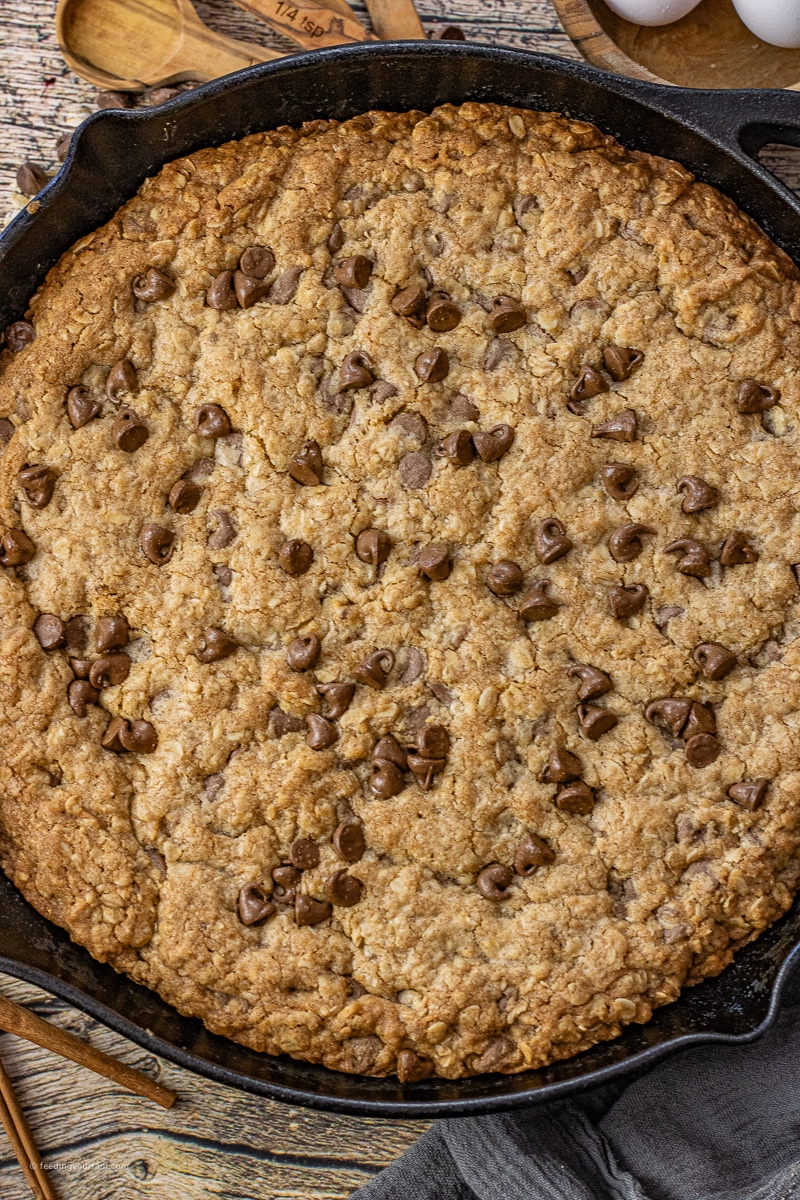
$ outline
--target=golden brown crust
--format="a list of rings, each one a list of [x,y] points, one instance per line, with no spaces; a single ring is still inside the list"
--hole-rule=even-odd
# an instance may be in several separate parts
[[[433,1070],[448,1078],[491,1069],[512,1072],[572,1055],[676,998],[682,986],[723,969],[735,950],[786,911],[797,884],[800,674],[797,616],[800,293],[795,267],[735,206],[674,163],[627,151],[589,125],[550,115],[472,104],[428,114],[378,114],[251,137],[171,163],[104,227],[65,255],[30,306],[36,342],[2,362],[0,410],[17,428],[0,461],[0,525],[25,530],[38,550],[30,563],[0,570],[1,863],[29,900],[91,951],[223,1034],[257,1048],[368,1074]],[[297,836],[320,844],[322,864],[303,873],[301,893],[324,900],[326,879],[343,865],[330,844],[345,802],[363,823],[367,853],[348,870],[365,884],[362,899],[315,926],[298,925],[285,905],[259,926],[240,923],[236,896],[246,883],[266,890]],[[43,650],[31,629],[39,613],[87,617],[90,634],[98,618],[123,613],[131,626],[131,674],[78,717],[65,698],[72,675],[65,649]],[[448,727],[448,763],[427,792],[407,777],[399,795],[375,799],[368,786],[372,748],[388,732],[407,739],[425,719]],[[311,750],[301,730],[282,734],[276,709],[300,719],[323,711],[315,683],[349,679],[367,653],[382,646],[398,659],[384,689],[359,685],[330,749]],[[678,694],[714,706],[721,754],[702,770],[688,765],[684,745],[644,719],[649,700]],[[268,296],[251,307],[217,311],[204,302],[210,283],[256,243],[276,256]],[[489,566],[510,559],[558,604],[554,616],[528,624],[485,584]],[[122,358],[134,363],[139,391],[122,398],[148,426],[149,440],[131,454],[115,448],[105,378]],[[587,816],[560,810],[539,771],[558,745],[574,751],[597,802]],[[464,314],[454,330],[418,329],[390,308],[397,289],[413,284],[446,291]],[[491,902],[475,886],[486,864],[510,864],[527,833],[544,838],[557,855]],[[499,460],[457,466],[432,448],[454,430],[488,431],[502,422],[514,428],[514,444]],[[572,412],[566,401],[583,364],[600,371],[608,345],[639,349],[643,364]],[[613,688],[595,702],[619,721],[595,742],[580,732],[573,663],[606,671]],[[153,723],[159,738],[155,753],[118,755],[99,746],[110,714]],[[680,573],[667,545],[689,536],[711,549],[711,574],[702,580]],[[52,501],[40,510],[27,504],[16,474],[33,462],[58,473]],[[737,654],[737,668],[717,682],[701,675],[691,650],[718,641]],[[288,476],[290,461],[310,438],[322,447],[323,484],[303,487]],[[536,526],[555,516],[574,546],[548,566],[534,552]],[[164,567],[148,562],[139,546],[146,522],[176,531],[176,551]],[[780,390],[780,401],[762,416],[738,412],[738,386],[747,378]],[[449,544],[454,566],[446,581],[421,578],[415,556],[430,541]],[[639,583],[649,588],[641,613],[620,622],[610,614],[607,588]],[[74,430],[65,413],[66,388],[79,385],[104,404],[101,416]],[[612,500],[599,477],[612,461],[635,465],[640,485],[628,501]],[[131,281],[152,267],[176,281],[174,294],[153,304],[133,300]],[[346,355],[366,351],[383,386],[339,390]],[[718,505],[687,515],[676,483],[698,475],[720,491]],[[389,532],[392,552],[379,568],[357,558],[353,538],[367,527]],[[647,526],[638,557],[617,563],[607,548],[612,531],[630,521]],[[524,305],[526,325],[495,337],[486,310],[503,294]],[[195,433],[195,410],[208,402],[225,408],[234,433],[212,442]],[[366,288],[342,292],[331,261],[358,255],[375,263]],[[279,570],[277,550],[290,537],[313,545],[313,566],[295,578]],[[209,457],[196,476],[204,492],[190,514],[166,505],[174,482]],[[591,430],[627,408],[637,413],[637,441],[593,439]],[[451,368],[444,382],[422,384],[413,363],[434,345],[447,349]],[[321,659],[310,672],[287,667],[287,643],[314,634],[321,638]],[[241,648],[215,663],[197,660],[207,626],[227,631]],[[731,530],[744,531],[759,560],[721,568],[719,550]],[[732,783],[769,778],[764,805],[751,812],[726,797]],[[327,240],[338,224],[343,244],[332,256]]]

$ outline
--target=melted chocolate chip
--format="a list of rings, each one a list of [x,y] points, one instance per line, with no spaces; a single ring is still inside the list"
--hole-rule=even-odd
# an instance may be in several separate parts
[[[477,406],[470,398],[463,394],[459,393],[452,398],[451,402],[448,417],[452,420],[477,421],[480,417],[480,411]],[[507,427],[498,425],[498,429]],[[491,436],[483,434],[484,437]]]
[[[298,672],[302,672],[315,666],[319,660],[321,653],[321,641],[316,635],[312,634],[307,636],[293,639],[287,648],[287,663],[291,670]]]
[[[205,628],[203,632],[204,646],[196,651],[196,656],[201,663],[207,664],[223,660],[231,656],[239,647],[239,643],[222,630],[211,626]]]
[[[760,807],[769,785],[769,779],[759,779],[750,781],[744,781],[731,785],[727,791],[727,795],[739,805],[749,811],[753,811]]]
[[[427,439],[428,433],[428,423],[421,413],[413,411],[401,412],[390,423],[390,429],[399,429],[423,445]]]
[[[203,490],[195,483],[187,479],[179,479],[171,488],[168,500],[170,506],[177,514],[184,515],[191,513],[198,505]]]
[[[606,348],[603,355],[606,369],[615,381],[620,382],[627,380],[635,369],[644,361],[644,355],[635,349],[613,345]]]
[[[516,851],[514,861],[514,868],[517,874],[527,877],[531,876],[538,868],[548,865],[555,861],[555,853],[546,841],[537,835],[528,833],[519,844]]]
[[[401,1084],[419,1082],[433,1074],[433,1065],[430,1061],[420,1057],[413,1050],[405,1049],[399,1052],[397,1056],[396,1073]],[[448,27],[440,32],[437,36],[453,38],[456,27]],[[459,31],[460,37],[454,40],[464,40],[464,35]]]
[[[473,443],[478,454],[483,462],[493,462],[499,460],[509,449],[514,439],[514,430],[506,424],[499,424],[487,432],[479,431],[472,435]]]
[[[255,245],[247,248],[242,254],[239,261],[239,268],[245,275],[255,279],[263,279],[271,273],[275,265],[275,258],[271,251],[264,247]]]
[[[174,553],[176,542],[176,536],[174,531],[153,523],[143,525],[140,536],[140,547],[147,558],[156,565],[163,566],[170,561]]]
[[[503,597],[512,595],[522,589],[524,582],[524,574],[519,565],[509,560],[502,560],[492,566],[487,575],[486,582],[489,589],[493,594]]]
[[[355,694],[355,684],[350,682],[334,682],[330,683],[317,684],[316,689],[327,705],[327,710],[324,715],[331,719],[339,719],[349,707]]]
[[[303,719],[284,712],[280,708],[275,708],[269,713],[268,728],[271,736],[280,738],[290,733],[302,732],[306,727]]]
[[[55,471],[44,465],[27,465],[18,472],[17,479],[25,495],[27,501],[33,508],[42,509],[46,507],[52,498],[57,478]]]
[[[70,666],[76,679],[84,680],[88,680],[92,662],[90,659],[81,659],[72,657],[70,660]]]
[[[534,547],[538,558],[544,564],[550,564],[565,556],[573,548],[573,543],[567,535],[563,523],[556,518],[552,517],[539,522],[534,533]]]
[[[33,542],[22,529],[11,529],[4,533],[0,539],[0,565],[7,567],[19,566],[32,560],[36,552],[36,548]]]
[[[353,671],[354,678],[357,682],[377,690],[382,690],[395,663],[395,657],[392,651],[385,649],[378,649],[369,654]]]
[[[422,791],[427,791],[432,788],[435,775],[442,772],[446,765],[445,757],[437,758],[425,757],[421,755],[408,754],[408,765]]]
[[[5,338],[6,344],[12,353],[18,353],[35,340],[35,330],[31,322],[20,320],[9,325],[5,332]]]
[[[487,319],[489,325],[495,334],[509,333],[518,330],[526,323],[527,317],[526,310],[519,302],[506,295],[501,295],[493,298],[490,311]]]
[[[360,822],[348,821],[339,825],[333,834],[332,843],[334,851],[341,860],[350,863],[354,863],[361,860],[365,852],[365,841],[363,828]]]
[[[122,408],[116,417],[112,426],[112,437],[118,448],[127,453],[132,453],[142,447],[149,437],[149,431],[147,425],[137,415],[134,411],[128,408]]]
[[[272,870],[272,878],[275,885],[273,892],[273,898],[277,903],[289,905],[294,904],[296,897],[296,887],[302,876],[300,871],[295,867],[289,864],[284,864]]]
[[[642,553],[644,547],[641,539],[644,534],[652,534],[656,531],[651,527],[639,522],[629,522],[616,529],[609,538],[608,547],[612,558],[617,562],[631,562]]]
[[[677,553],[681,556],[676,563],[676,568],[681,574],[702,579],[711,574],[711,560],[709,550],[698,541],[688,538],[683,538],[673,542],[663,549],[665,554]]]
[[[609,677],[606,673],[591,665],[575,664],[566,671],[569,678],[578,678],[580,681],[577,696],[580,702],[596,699],[611,690],[612,685]]]
[[[313,550],[306,542],[296,539],[291,539],[284,542],[279,549],[278,558],[278,564],[285,573],[293,577],[302,575],[308,571],[313,561]]]
[[[391,307],[397,314],[408,318],[416,316],[422,313],[426,306],[426,295],[425,290],[421,285],[413,284],[397,292],[391,303]]]
[[[98,416],[101,410],[100,402],[90,396],[88,389],[79,385],[69,389],[66,400],[67,411],[70,422],[75,429],[81,428],[94,418]]]
[[[473,461],[476,452],[471,433],[465,430],[460,430],[450,434],[436,444],[434,453],[438,456],[446,458],[457,466],[467,466]]]
[[[449,752],[450,746],[450,737],[446,728],[438,723],[418,728],[415,739],[417,754],[424,758],[436,759],[445,758]]]
[[[111,650],[125,648],[129,641],[129,627],[127,619],[122,615],[105,616],[98,619],[95,629],[95,643],[98,653],[104,653]]]
[[[92,663],[89,674],[89,683],[99,691],[114,686],[118,686],[128,678],[131,664],[129,657],[122,653],[109,653],[101,656]]]
[[[298,894],[295,900],[295,921],[298,926],[311,926],[319,924],[330,917],[332,911],[330,902],[317,900],[306,895]]]
[[[238,269],[233,275],[233,288],[238,305],[243,309],[248,309],[265,298],[271,290],[271,285],[266,279],[253,277]]]
[[[681,737],[688,742],[691,738],[700,733],[716,734],[716,720],[713,710],[708,705],[695,701],[691,705],[689,717],[681,733]]]
[[[481,895],[486,899],[493,902],[501,902],[507,898],[507,890],[513,880],[513,873],[510,867],[503,864],[493,863],[484,868],[477,877],[476,885]]]
[[[678,606],[662,606],[657,612],[654,619],[657,626],[662,631],[667,626],[669,621],[675,617],[682,616],[686,610]]]
[[[279,305],[284,305],[290,302],[296,294],[303,271],[303,267],[295,266],[289,268],[274,280],[269,293],[270,302]]]
[[[326,243],[331,254],[337,253],[341,249],[344,244],[345,238],[344,232],[341,225],[337,221],[334,225]]]
[[[322,482],[323,470],[323,462],[320,447],[316,440],[311,439],[305,442],[300,452],[289,461],[288,471],[290,476],[301,485],[310,486],[316,486]]]
[[[332,746],[338,739],[338,731],[330,720],[318,714],[309,714],[305,719],[308,730],[306,741],[310,748],[314,750],[323,750]]]
[[[652,701],[645,710],[645,718],[652,725],[663,724],[675,738],[680,736],[688,720],[693,702],[688,698],[682,697],[666,697]]]
[[[358,534],[355,544],[356,555],[362,562],[372,565],[378,565],[388,559],[392,544],[389,536],[385,531],[371,528],[362,531]]]
[[[677,481],[676,489],[678,493],[685,493],[681,507],[683,512],[689,514],[701,511],[715,506],[719,499],[717,489],[698,476],[684,476]]]
[[[237,531],[228,512],[224,510],[214,510],[208,514],[217,521],[217,529],[208,536],[206,545],[211,549],[224,549],[233,542],[237,535]]]
[[[737,664],[736,656],[728,649],[720,644],[711,642],[698,645],[694,650],[692,656],[706,678],[713,680],[718,680],[727,676]]]
[[[781,394],[778,389],[767,385],[759,384],[755,379],[746,379],[741,384],[738,392],[737,401],[738,412],[745,414],[760,414],[773,407],[780,399]]]
[[[342,393],[352,390],[368,387],[374,381],[374,364],[369,354],[363,351],[354,351],[346,356],[343,360],[340,369],[340,378],[339,389]]]
[[[625,619],[638,613],[645,605],[649,592],[647,586],[639,583],[632,585],[612,585],[607,589],[610,608],[613,616],[617,619]]]
[[[238,300],[233,285],[234,272],[230,270],[224,270],[215,277],[206,293],[206,304],[213,309],[220,311],[229,311],[238,308]]]
[[[422,451],[413,451],[403,456],[398,464],[398,468],[403,486],[409,489],[420,489],[428,483],[432,473],[432,462],[430,456]]]
[[[541,770],[538,777],[540,782],[549,783],[556,783],[569,782],[580,777],[582,768],[580,760],[575,754],[563,747],[558,747],[552,751],[546,763]]]
[[[694,736],[687,741],[685,749],[686,759],[690,766],[700,768],[710,765],[716,760],[720,752],[720,748],[716,738],[712,734],[702,733]]]
[[[241,888],[238,895],[237,906],[240,922],[246,926],[254,926],[262,923],[277,911],[276,906],[268,897],[260,886],[253,884],[248,884]]]
[[[75,679],[69,685],[67,691],[68,703],[75,714],[80,718],[84,718],[87,714],[87,707],[97,703],[99,699],[99,692],[85,679]]]
[[[417,375],[424,382],[435,383],[443,381],[449,372],[449,357],[447,351],[439,347],[434,347],[420,354],[415,361],[414,367]]]
[[[384,759],[379,759],[372,762],[370,778],[370,789],[376,797],[387,799],[399,794],[405,786],[402,771],[393,763]]]
[[[428,301],[426,311],[426,320],[429,328],[435,332],[447,332],[457,327],[462,317],[461,311],[445,292],[434,291]]]
[[[138,389],[138,378],[136,370],[132,363],[127,359],[121,359],[111,369],[107,377],[105,390],[108,398],[112,403],[118,403],[120,392],[135,393]]]
[[[625,443],[633,443],[637,437],[638,426],[636,414],[632,409],[626,409],[598,425],[592,427],[591,438],[600,438]]]
[[[420,549],[417,561],[419,571],[422,576],[433,581],[442,581],[449,577],[452,567],[452,558],[448,545],[444,543],[430,543]]]
[[[320,848],[316,842],[308,838],[297,838],[291,845],[289,851],[289,857],[293,866],[301,871],[314,869],[320,864]]]
[[[231,433],[231,423],[228,415],[222,407],[216,404],[208,403],[198,407],[195,416],[195,428],[198,436],[206,438],[216,438],[225,437]]]
[[[380,738],[373,751],[373,761],[384,760],[394,764],[402,771],[407,770],[407,754],[398,741],[391,733]]]
[[[602,735],[615,727],[618,723],[618,719],[614,713],[607,709],[588,703],[582,703],[576,708],[583,735],[593,741],[597,741]]]
[[[750,564],[756,562],[759,557],[758,551],[749,543],[745,534],[740,531],[733,531],[726,539],[722,547],[719,560],[722,566],[727,567],[743,564]]]
[[[594,368],[585,364],[581,369],[577,378],[570,389],[570,399],[567,404],[568,408],[577,415],[581,415],[585,409],[585,404],[596,396],[609,391],[609,385],[603,376]]]
[[[358,903],[361,899],[363,888],[362,881],[351,875],[344,869],[340,869],[330,876],[326,882],[326,894],[333,905],[341,907],[349,907]]]
[[[600,477],[607,494],[617,501],[626,501],[634,495],[639,485],[636,468],[628,464],[616,463],[608,463],[601,468]]]
[[[568,784],[559,790],[555,798],[556,807],[565,812],[575,815],[587,815],[591,813],[594,807],[595,799],[592,789],[581,779]]]
[[[521,618],[530,622],[535,622],[549,619],[555,616],[560,606],[559,603],[547,597],[546,593],[549,586],[549,580],[535,580],[521,599],[518,611]]]
[[[125,751],[142,754],[154,752],[158,743],[157,733],[151,723],[143,720],[129,721],[117,716],[111,719],[101,740],[101,746],[105,749],[117,752]]]
[[[58,649],[66,646],[66,625],[56,614],[44,613],[37,618],[33,626],[33,632],[43,650],[51,650]]]
[[[140,300],[147,302],[159,301],[172,295],[175,290],[175,282],[157,269],[150,267],[145,274],[136,276],[132,282],[132,290],[135,297]]]
[[[356,255],[342,259],[333,266],[333,275],[337,283],[345,288],[362,289],[367,286],[373,270],[373,263],[365,255]]]

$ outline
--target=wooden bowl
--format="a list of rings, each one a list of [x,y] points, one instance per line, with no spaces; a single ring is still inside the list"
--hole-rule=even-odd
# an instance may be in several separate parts
[[[669,25],[658,27],[646,27],[628,22],[612,13],[603,0],[553,0],[554,6],[569,36],[584,57],[594,65],[618,74],[697,88],[779,87],[800,89],[800,49],[782,49],[763,42],[747,29],[736,13],[730,0],[704,0],[687,16]]]

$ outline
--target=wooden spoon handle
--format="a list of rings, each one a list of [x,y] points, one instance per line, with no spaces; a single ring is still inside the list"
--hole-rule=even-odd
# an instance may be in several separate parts
[[[226,74],[263,62],[283,57],[282,53],[257,45],[238,41],[207,29],[201,25],[186,25],[182,44],[172,60],[163,68],[173,76],[178,75],[183,79],[189,79],[199,82],[206,82]]]
[[[366,0],[366,5],[373,25],[379,38],[383,40],[417,40],[424,39],[426,35],[412,0]]]
[[[234,0],[238,6],[260,18],[270,25],[307,49],[314,49],[334,45],[376,40],[356,18],[345,16],[311,0]]]

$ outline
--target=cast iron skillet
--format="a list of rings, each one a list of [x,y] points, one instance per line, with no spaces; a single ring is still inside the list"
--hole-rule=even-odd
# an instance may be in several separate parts
[[[81,125],[59,176],[39,195],[37,212],[23,212],[0,239],[0,327],[23,315],[29,298],[50,268],[78,238],[99,226],[162,164],[181,155],[255,131],[322,117],[346,118],[371,108],[428,110],[440,103],[480,100],[561,111],[596,123],[627,146],[677,159],[735,200],[794,258],[800,260],[800,200],[750,157],[768,141],[800,145],[800,94],[783,91],[692,91],[614,77],[581,64],[546,56],[470,44],[409,42],[333,48],[255,67],[193,91],[158,109],[97,113]],[[453,1082],[434,1080],[403,1087],[396,1080],[348,1076],[294,1060],[261,1055],[206,1031],[199,1021],[182,1017],[155,994],[96,962],[61,930],[39,915],[4,877],[0,876],[0,969],[44,987],[157,1054],[228,1085],[300,1105],[374,1116],[435,1117],[498,1111],[556,1098],[644,1068],[669,1052],[699,1043],[752,1041],[774,1022],[785,984],[800,957],[800,904],[738,956],[722,975],[684,993],[676,1003],[660,1009],[646,1026],[629,1026],[621,1037],[550,1068],[511,1076],[489,1075]]]

